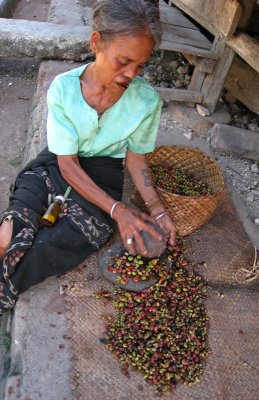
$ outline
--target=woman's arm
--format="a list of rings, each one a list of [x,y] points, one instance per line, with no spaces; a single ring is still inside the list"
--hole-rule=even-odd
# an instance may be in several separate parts
[[[115,202],[115,200],[99,187],[93,181],[86,173],[81,167],[77,155],[67,155],[63,156],[57,156],[58,164],[61,174],[63,177],[69,184],[74,189],[84,198],[88,200],[109,214],[112,207]]]
[[[156,223],[162,227],[168,233],[169,237],[169,245],[174,246],[175,242],[175,238],[176,232],[175,227],[171,219],[167,213],[164,206],[160,200],[154,188],[151,174],[144,154],[137,154],[132,152],[128,149],[126,156],[126,165],[129,172],[135,184],[138,191],[149,209],[151,216],[155,219]]]
[[[88,200],[109,214],[116,201],[104,191],[96,185],[93,181],[85,172],[81,167],[77,155],[70,155],[68,156],[57,156],[58,164],[61,173],[63,177],[69,184],[72,187],[84,198]],[[134,254],[135,252],[134,244],[127,244],[127,239],[135,237],[134,238],[138,243],[141,254],[146,255],[146,250],[144,244],[139,232],[145,230],[158,240],[162,239],[160,235],[145,222],[149,221],[153,221],[153,219],[143,213],[138,212],[128,207],[123,203],[119,203],[114,210],[113,215],[113,219],[117,222],[119,229],[125,248]]]

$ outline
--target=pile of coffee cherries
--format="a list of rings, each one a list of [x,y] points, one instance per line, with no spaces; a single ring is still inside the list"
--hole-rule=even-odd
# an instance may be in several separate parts
[[[165,270],[165,266],[160,262],[159,263],[159,258],[147,259],[139,255],[134,256],[127,252],[125,252],[119,257],[115,257],[111,258],[109,265],[107,267],[108,271],[118,274],[116,278],[118,283],[125,284],[132,280],[135,282],[144,281],[151,278],[155,279],[163,274],[163,270]]]
[[[206,294],[206,285],[201,276],[194,272],[193,267],[184,257],[181,249],[178,245],[169,256],[172,266],[170,272],[165,266],[161,268],[160,278],[158,282],[142,293],[130,292],[120,288],[116,289],[116,296],[113,304],[118,312],[115,319],[106,325],[106,332],[101,340],[106,346],[118,359],[126,376],[133,370],[143,373],[146,381],[154,386],[160,394],[173,391],[178,383],[182,383],[190,385],[200,382],[201,376],[204,371],[206,359],[209,353],[208,338],[208,316],[203,301]]]
[[[154,180],[155,186],[160,188],[170,193],[178,194],[178,195],[198,197],[212,194],[212,192],[206,183],[196,178],[190,174],[183,170],[168,166],[156,165],[151,165],[150,167],[152,175]]]

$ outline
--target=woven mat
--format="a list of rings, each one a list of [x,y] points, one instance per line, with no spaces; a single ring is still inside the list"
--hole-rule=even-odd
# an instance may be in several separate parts
[[[252,265],[254,256],[254,248],[247,236],[237,216],[228,193],[225,193],[215,215],[203,229],[186,239],[186,248],[190,259],[200,262],[199,270],[209,282],[208,296],[206,304],[210,319],[209,341],[212,352],[209,356],[204,374],[200,384],[190,387],[179,384],[173,394],[164,397],[176,400],[257,400],[259,396],[259,358],[258,351],[259,347],[258,302],[259,298],[258,287],[255,281],[249,285],[240,283],[236,278],[238,269]],[[102,284],[106,290],[113,290],[112,285],[102,279],[98,271],[100,252],[92,255],[76,269],[60,278],[61,291],[65,295],[68,323],[73,349],[73,369],[71,377],[71,385],[74,390],[74,399],[87,400],[152,400],[157,398],[154,388],[146,383],[141,375],[132,372],[129,379],[124,376],[116,359],[99,341],[100,334],[105,330],[103,318],[108,314],[115,314],[112,305],[106,304],[103,299],[96,299],[95,293],[99,291]],[[131,186],[126,184],[126,198]]]

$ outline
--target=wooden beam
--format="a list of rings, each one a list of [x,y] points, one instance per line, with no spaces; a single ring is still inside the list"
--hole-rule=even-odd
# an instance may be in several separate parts
[[[200,72],[198,68],[199,67],[195,67],[193,72],[192,75],[190,83],[188,86],[188,90],[191,91],[193,91],[201,93],[201,90],[205,77],[206,74],[204,72]],[[186,102],[186,106],[187,105],[190,107],[194,107],[194,103],[190,102]]]
[[[183,55],[188,61],[191,65],[193,65],[197,66],[198,70],[201,72],[208,73],[212,73],[215,65],[215,60],[204,58],[199,57],[183,53]]]
[[[181,102],[185,102],[200,103],[202,100],[202,95],[200,92],[188,90],[172,88],[168,88],[156,87],[155,89],[158,91],[162,99],[166,101],[171,101],[173,100]]]
[[[188,87],[188,90],[196,91],[200,92],[205,78],[205,74],[204,72],[200,72],[196,66],[195,68],[192,75],[191,81]]]
[[[213,52],[211,50],[207,50],[202,48],[184,44],[182,42],[182,44],[176,41],[174,42],[165,40],[162,38],[159,48],[164,50],[175,51],[183,53],[187,53],[203,57],[212,59],[217,60],[218,56]]]
[[[234,57],[234,51],[230,47],[226,46],[226,40],[223,35],[214,40],[214,47],[215,51],[217,50],[219,57],[219,59],[212,73],[205,76],[204,82],[201,89],[201,94],[202,92],[204,98],[203,103],[209,110],[210,112],[214,112],[219,98],[223,88],[226,77],[228,73]]]
[[[170,3],[173,3],[196,21],[214,35],[216,36],[220,33],[226,37],[230,37],[235,31],[239,20],[240,19],[242,10],[238,0],[215,0],[211,1],[205,0],[170,0]]]
[[[198,57],[190,54],[184,53],[183,54],[183,55],[191,65],[194,65],[192,66],[196,65]]]
[[[253,68],[259,73],[259,42],[247,34],[242,32],[241,32],[227,40],[227,45],[231,48],[242,58]]]
[[[225,88],[235,97],[244,104],[252,111],[259,114],[259,74],[240,58],[237,55],[234,60],[226,80],[225,83]]]

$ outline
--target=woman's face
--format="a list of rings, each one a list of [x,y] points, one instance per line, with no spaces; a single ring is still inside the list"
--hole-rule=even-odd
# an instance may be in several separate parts
[[[134,78],[141,72],[151,53],[154,47],[154,40],[148,35],[143,34],[132,36],[125,36],[119,37],[111,41],[107,41],[103,40],[98,32],[92,32],[91,47],[96,54],[96,59],[95,64],[101,84],[114,91],[125,91],[132,80]]]

